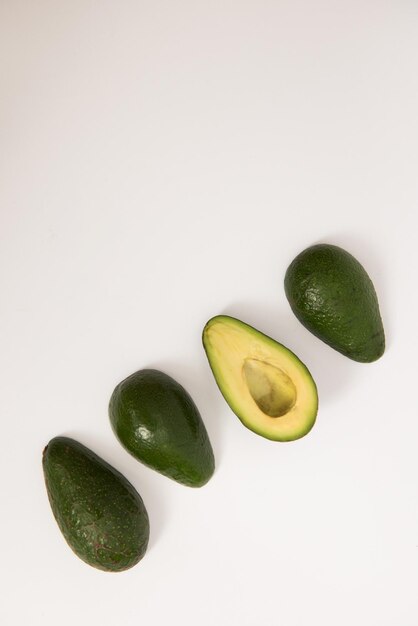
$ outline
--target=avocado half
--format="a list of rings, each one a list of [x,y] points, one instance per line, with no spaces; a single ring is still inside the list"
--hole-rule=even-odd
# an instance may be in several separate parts
[[[203,331],[203,343],[213,374],[222,394],[232,410],[246,427],[265,438],[276,441],[291,441],[302,437],[310,431],[315,422],[318,406],[318,398],[316,385],[309,371],[296,355],[284,346],[244,322],[229,316],[219,315],[209,320]]]

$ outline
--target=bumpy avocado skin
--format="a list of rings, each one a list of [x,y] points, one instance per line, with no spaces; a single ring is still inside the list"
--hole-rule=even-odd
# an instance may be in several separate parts
[[[178,482],[191,487],[200,487],[207,483],[213,474],[215,466],[213,451],[206,429],[196,405],[186,390],[175,380],[163,372],[153,369],[144,369],[133,374],[116,386],[110,401],[109,414],[112,427],[121,444],[139,461]]]
[[[287,270],[285,278],[285,292],[293,312],[304,326],[320,339],[341,353],[358,362],[373,362],[383,355],[385,348],[385,336],[376,293],[372,281],[363,267],[351,254],[339,247],[327,244],[318,244],[306,249],[295,258]]]
[[[135,489],[124,476],[89,449],[73,439],[65,437],[56,437],[50,441],[43,453],[43,466],[45,482],[52,511],[64,537],[77,556],[90,565],[101,570],[112,572],[119,572],[130,568],[140,561],[146,551],[149,538],[149,520],[143,501]]]

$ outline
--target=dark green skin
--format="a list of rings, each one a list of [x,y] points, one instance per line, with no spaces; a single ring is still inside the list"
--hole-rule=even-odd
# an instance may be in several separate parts
[[[152,369],[144,369],[133,374],[117,385],[110,400],[109,414],[113,430],[121,443],[137,460],[182,484],[193,487],[203,486],[213,475],[215,465],[213,452],[207,432],[198,410],[192,399],[185,389],[171,377],[160,371]]]
[[[140,561],[146,551],[149,538],[149,522],[147,512],[139,494],[124,476],[89,449],[73,439],[65,437],[56,437],[50,441],[43,453],[43,469],[48,496],[54,516],[64,537],[77,556],[90,565],[103,571],[116,572],[128,569]]]
[[[295,258],[287,270],[285,278],[285,291],[292,310],[301,323],[316,336],[341,353],[356,361],[363,362],[372,362],[381,357],[385,349],[385,336],[376,293],[372,281],[363,267],[351,254],[336,246],[325,244],[319,244],[306,249]]]

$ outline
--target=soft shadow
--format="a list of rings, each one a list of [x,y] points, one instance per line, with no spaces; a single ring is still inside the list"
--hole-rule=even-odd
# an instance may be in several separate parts
[[[339,396],[346,387],[353,386],[354,379],[359,376],[362,365],[354,362],[340,354],[312,335],[296,318],[289,307],[288,313],[281,311],[279,307],[266,307],[264,303],[246,302],[241,301],[228,306],[222,313],[242,320],[282,344],[296,354],[301,361],[307,366],[317,384],[320,407],[325,406]]]
[[[390,304],[394,300],[390,296],[390,285],[388,279],[387,262],[387,256],[385,257],[380,254],[378,248],[373,242],[373,237],[359,236],[357,233],[337,232],[326,236],[319,241],[312,243],[326,243],[336,245],[342,248],[351,254],[361,263],[372,280],[378,297],[379,305],[385,331],[386,349],[390,348],[392,342],[393,316],[393,310]]]
[[[160,370],[172,377],[184,387],[191,396],[198,408],[208,432],[209,437],[213,448],[215,459],[215,473],[220,465],[222,454],[222,442],[220,418],[222,399],[213,377],[202,346],[201,351],[201,356],[193,364],[169,360],[160,360],[149,363],[147,367]]]
[[[152,470],[143,465],[126,452],[115,438],[115,445],[111,444],[102,437],[92,433],[78,430],[79,431],[66,431],[63,435],[75,439],[90,449],[124,475],[133,485],[143,500],[150,519],[150,538],[148,552],[159,541],[167,518],[166,508],[161,490],[160,479],[170,480],[158,475]]]

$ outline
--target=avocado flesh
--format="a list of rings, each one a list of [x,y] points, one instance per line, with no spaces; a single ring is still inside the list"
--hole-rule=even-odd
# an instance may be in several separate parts
[[[292,310],[301,323],[316,336],[344,355],[358,362],[372,362],[381,357],[385,349],[385,336],[376,293],[372,281],[363,267],[351,254],[339,247],[327,244],[319,244],[307,248],[295,258],[287,270],[285,278],[285,292]]]
[[[222,394],[233,411],[247,428],[266,438],[277,441],[290,441],[302,437],[309,432],[315,422],[318,406],[318,399],[316,386],[308,370],[298,357],[281,344],[241,321],[231,317],[222,315],[212,318],[206,325],[203,332],[203,343],[213,374]]]
[[[186,390],[175,380],[163,372],[153,369],[144,369],[133,374],[117,385],[112,395],[109,406],[109,416],[114,433],[128,452],[141,462],[168,477],[190,487],[200,487],[207,483],[214,472],[215,464],[213,450],[204,423],[194,402]]]
[[[67,437],[56,437],[50,441],[43,453],[43,468],[48,497],[54,516],[65,539],[77,556],[90,565],[98,569],[111,572],[123,571],[135,565],[145,554],[149,538],[149,524],[147,512],[141,498],[135,489],[122,474],[80,443]]]

